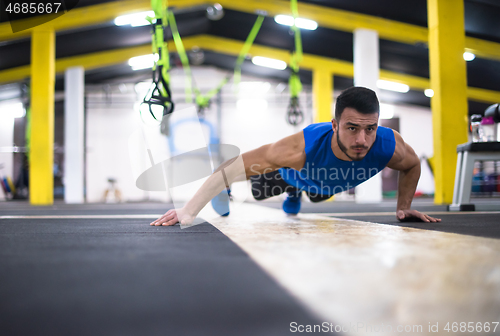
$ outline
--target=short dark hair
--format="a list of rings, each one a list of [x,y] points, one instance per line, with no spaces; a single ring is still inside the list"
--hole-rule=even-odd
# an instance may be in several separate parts
[[[350,87],[342,92],[337,99],[336,103],[335,112],[335,119],[339,122],[344,109],[347,107],[356,109],[359,113],[366,114],[379,113],[380,109],[378,99],[375,92],[373,90],[363,87]]]

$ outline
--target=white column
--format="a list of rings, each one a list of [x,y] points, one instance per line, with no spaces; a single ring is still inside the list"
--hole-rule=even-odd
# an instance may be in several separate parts
[[[84,203],[84,67],[73,67],[67,69],[65,73],[65,160],[64,171],[65,203]]]
[[[0,104],[0,174],[0,178],[9,177],[11,178],[13,183],[15,183],[14,179],[13,162],[13,156],[12,148],[14,144],[13,142],[14,120],[14,114],[22,110],[22,102],[15,100],[17,101],[4,103]],[[0,201],[4,200],[5,198],[4,192],[0,188]]]
[[[354,32],[354,85],[366,87],[371,89],[377,92],[377,81],[379,78],[379,41],[377,31],[364,29],[356,29]],[[356,203],[377,203],[382,201],[382,178],[380,173],[355,188],[355,199]]]

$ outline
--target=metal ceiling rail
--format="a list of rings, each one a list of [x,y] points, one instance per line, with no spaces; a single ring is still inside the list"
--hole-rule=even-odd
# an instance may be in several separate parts
[[[352,32],[358,28],[363,28],[377,30],[381,38],[409,44],[422,43],[428,44],[428,28],[373,16],[352,12],[305,3],[298,3],[300,16],[314,20],[322,27],[343,31]],[[134,12],[150,10],[150,4],[148,0],[123,0],[74,9],[54,20],[43,24],[48,28],[52,28],[57,31],[84,27],[111,21],[118,16]],[[269,17],[279,14],[290,14],[289,1],[277,0],[217,0],[222,6],[228,9],[254,14],[258,11],[265,11]],[[489,59],[500,60],[500,43],[492,42],[466,36],[465,46],[466,50],[474,53],[480,57]],[[32,28],[13,34],[9,23],[1,23],[0,28],[0,41],[30,37]],[[179,8],[188,8],[206,4],[207,0],[169,0],[170,7]]]
[[[87,70],[99,68],[127,62],[132,57],[152,53],[150,44],[140,46],[88,54],[58,59],[56,61],[56,72],[61,74],[67,67],[82,66]],[[186,49],[195,47],[219,53],[237,56],[243,45],[241,41],[207,35],[198,35],[184,38],[183,42]],[[353,63],[309,54],[304,54],[300,67],[310,70],[317,69],[345,77],[353,78]],[[409,85],[412,89],[422,91],[430,87],[429,79],[421,77],[408,75],[380,69],[380,78]],[[289,51],[254,44],[250,50],[250,54],[289,61],[290,55]],[[469,87],[467,93],[469,99],[482,102],[493,103],[500,101],[500,92],[491,90]],[[30,65],[0,71],[0,83],[18,81],[30,76]],[[176,51],[174,43],[168,44],[170,53]]]

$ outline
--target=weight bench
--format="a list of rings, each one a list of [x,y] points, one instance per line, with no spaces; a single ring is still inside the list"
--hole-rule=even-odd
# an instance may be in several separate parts
[[[475,211],[477,207],[473,204],[470,203],[470,199],[472,187],[472,181],[474,165],[475,161],[500,161],[500,142],[473,142],[457,146],[457,154],[458,152],[453,199],[453,204],[448,206],[448,211]],[[482,210],[500,210],[500,200],[497,206],[496,204],[493,209],[479,209]]]

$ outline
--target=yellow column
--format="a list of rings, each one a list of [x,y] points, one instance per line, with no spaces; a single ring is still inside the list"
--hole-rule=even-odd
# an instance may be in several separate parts
[[[313,75],[312,73],[313,81],[313,102],[314,118],[314,122],[327,122],[331,121],[332,117],[332,113],[331,106],[332,108],[333,85],[333,75],[331,72],[320,69],[313,69]]]
[[[463,56],[465,45],[464,16],[464,5],[463,0],[428,0],[429,51],[430,67],[430,76],[431,88],[435,91],[431,103],[433,119],[435,198],[435,204],[452,203],[455,173],[457,157],[456,149],[457,145],[467,142],[468,115],[466,65]]]
[[[31,127],[30,162],[29,175],[30,173],[30,203],[33,205],[49,205],[53,204],[53,153],[54,131],[54,96],[55,74],[55,32],[41,28],[33,30],[31,46]]]

